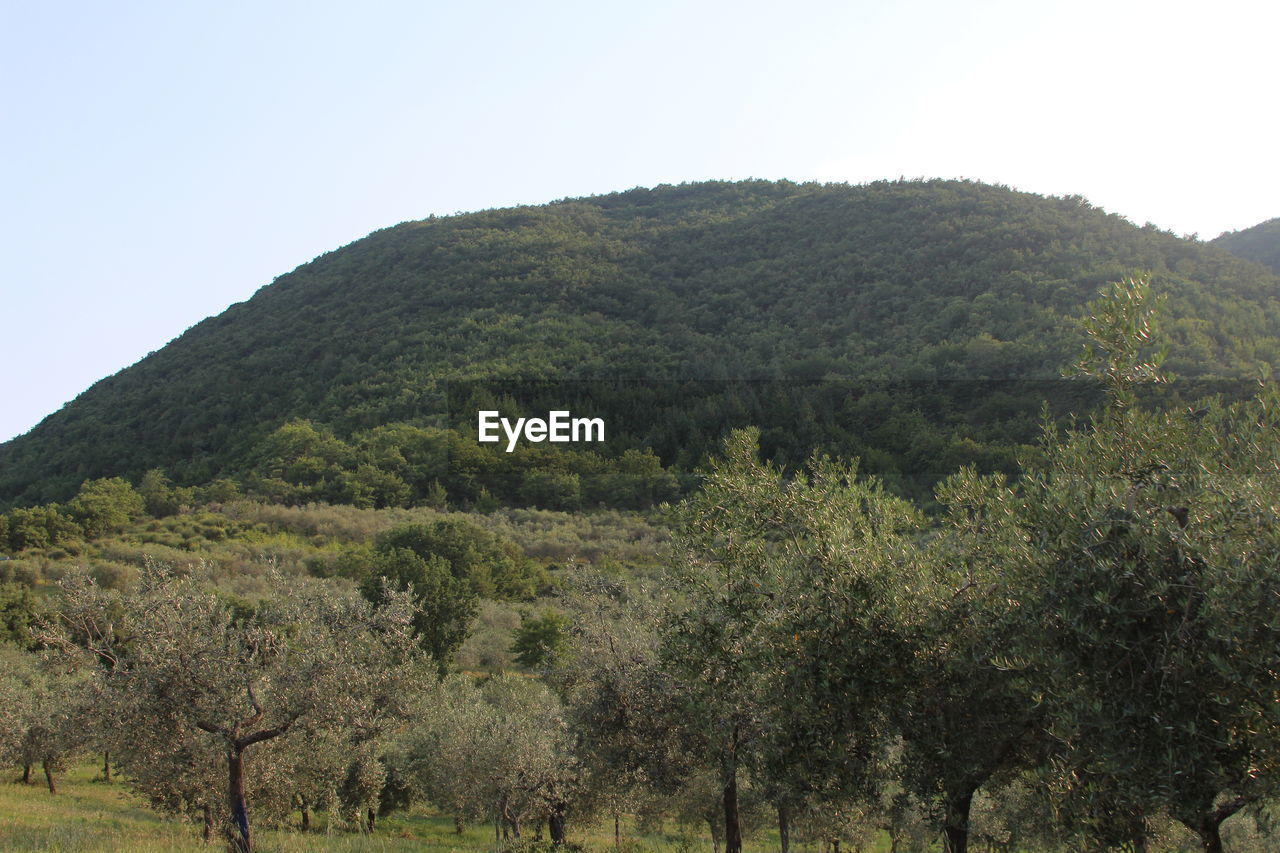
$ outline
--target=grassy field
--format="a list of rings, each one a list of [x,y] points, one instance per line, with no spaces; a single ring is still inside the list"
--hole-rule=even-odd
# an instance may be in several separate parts
[[[15,784],[11,769],[0,780],[0,851],[62,851],[119,853],[212,853],[226,849],[222,843],[203,844],[194,825],[166,818],[146,806],[121,783],[103,784],[96,766],[85,764],[74,768],[59,779],[57,795],[50,795],[38,770],[31,777],[40,784]],[[455,833],[451,818],[417,810],[395,813],[379,820],[377,832],[368,836],[344,830],[326,831],[321,814],[314,818],[312,832],[257,829],[254,846],[263,853],[392,853],[403,851],[473,852],[498,850],[491,825],[469,827],[461,836]],[[712,843],[705,826],[683,830],[668,820],[663,831],[643,833],[631,821],[623,819],[621,853],[712,853]],[[1262,832],[1253,820],[1236,817],[1223,826],[1227,850],[1236,853],[1262,853],[1275,850],[1274,839]],[[570,841],[590,853],[615,853],[612,820],[593,825],[570,824]],[[1178,825],[1162,824],[1152,841],[1152,850],[1162,853],[1192,853],[1200,849],[1194,838]],[[773,853],[779,849],[776,829],[768,825],[746,839],[745,853]],[[847,842],[840,848],[847,853],[888,853],[890,845],[883,833],[877,842],[858,848]],[[794,837],[793,853],[823,853],[823,846]],[[941,847],[936,841],[925,848],[936,853]],[[970,849],[988,849],[975,843]]]
[[[83,764],[60,777],[57,795],[50,795],[38,770],[31,777],[40,784],[13,784],[9,772],[0,784],[0,851],[101,851],[113,853],[202,853],[223,849],[221,844],[203,844],[194,825],[165,818],[143,804],[120,783],[102,784],[97,767]],[[401,851],[483,851],[496,849],[491,826],[470,827],[461,837],[455,833],[451,819],[424,813],[397,813],[380,820],[377,833],[367,836],[344,831],[327,833],[322,825],[310,832],[260,830],[255,835],[255,846],[266,853],[308,853],[318,851],[341,853],[397,853]],[[633,827],[624,824],[623,853],[656,853],[660,851],[711,850],[710,835],[681,836],[673,825],[667,833],[636,836]],[[607,825],[571,827],[570,840],[591,851],[614,851],[612,822]],[[747,847],[754,851],[777,850],[776,834],[763,834]]]

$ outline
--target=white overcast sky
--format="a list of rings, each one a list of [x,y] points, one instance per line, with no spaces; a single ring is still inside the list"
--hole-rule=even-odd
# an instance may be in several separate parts
[[[1280,215],[1278,4],[1273,2],[1112,2],[793,1],[387,2],[241,2],[0,0],[0,159],[3,217],[0,227],[0,441],[23,432],[86,388],[311,258],[398,221],[691,180],[757,177],[863,182],[901,176],[976,178],[1044,194],[1078,194],[1135,222],[1208,238]]]

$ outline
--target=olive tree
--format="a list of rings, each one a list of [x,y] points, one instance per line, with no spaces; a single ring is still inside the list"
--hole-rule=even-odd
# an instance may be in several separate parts
[[[22,767],[22,782],[30,782],[31,769],[38,764],[43,771],[49,792],[57,793],[56,775],[64,768],[66,757],[82,744],[84,740],[80,714],[84,709],[83,695],[85,686],[83,679],[61,667],[54,666],[39,655],[6,643],[0,643],[0,763]]]
[[[273,596],[250,610],[235,607],[196,577],[178,577],[165,567],[150,564],[142,573],[136,590],[123,597],[100,588],[83,575],[63,581],[63,602],[55,620],[47,624],[43,640],[70,651],[85,648],[107,663],[92,673],[115,730],[115,751],[131,777],[142,783],[157,803],[202,801],[207,814],[216,809],[213,791],[222,790],[224,832],[237,850],[252,850],[248,805],[250,793],[258,791],[259,771],[284,771],[278,761],[265,760],[277,752],[268,746],[306,729],[344,731],[359,739],[370,739],[400,715],[404,696],[417,692],[422,670],[411,631],[412,607],[407,595],[389,594],[385,606],[376,608],[359,597],[310,580],[277,578]]]
[[[550,821],[554,842],[564,841],[564,815],[580,775],[559,698],[542,684],[516,676],[498,676],[478,686],[466,676],[451,676],[443,682],[435,703],[403,738],[398,760],[423,796],[454,816],[458,822],[491,818],[497,832],[503,827],[519,839],[530,822]]]
[[[1013,591],[1008,569],[1030,559],[1028,538],[1020,525],[1018,496],[1001,475],[979,476],[974,469],[964,469],[938,485],[938,500],[948,513],[921,543],[917,557],[921,570],[906,578],[898,629],[912,653],[904,658],[897,690],[890,690],[892,727],[903,739],[898,769],[903,789],[930,808],[941,830],[946,853],[964,853],[968,849],[970,812],[978,790],[1006,781],[1018,768],[1033,764],[1043,726],[1043,712],[1015,657],[1019,638],[1029,627]]]
[[[1269,387],[1245,403],[1151,408],[1140,401],[1142,383],[1160,379],[1158,360],[1144,355],[1155,334],[1154,305],[1145,281],[1122,282],[1095,304],[1086,328],[1095,344],[1081,361],[1081,370],[1105,383],[1110,397],[1106,409],[1085,426],[1046,434],[1043,465],[1030,469],[1025,478],[1024,525],[1036,558],[1025,564],[1024,596],[1028,656],[1051,715],[1058,781],[1068,810],[1088,820],[1098,844],[1144,846],[1144,821],[1163,810],[1195,832],[1208,853],[1222,851],[1220,824],[1238,810],[1274,792],[1280,767],[1280,680],[1275,669],[1280,639],[1280,399]]]
[[[654,593],[641,585],[595,575],[581,575],[567,585],[563,602],[569,619],[567,648],[550,675],[562,698],[584,782],[580,789],[576,810],[613,816],[616,846],[622,846],[620,813],[641,811],[646,806],[678,794],[703,767],[704,745],[700,728],[691,724],[694,718],[688,686],[664,668],[659,656],[661,641],[658,629],[664,609]]]
[[[856,466],[819,458],[792,476],[758,460],[757,434],[745,430],[729,437],[723,455],[704,472],[704,486],[678,510],[680,555],[671,576],[674,589],[665,622],[663,656],[666,666],[687,685],[708,753],[722,781],[727,853],[741,849],[737,802],[739,772],[745,768],[774,797],[785,836],[786,806],[804,800],[843,804],[872,797],[879,785],[890,739],[891,703],[899,694],[909,648],[900,626],[902,606],[918,562],[912,534],[921,522],[912,506],[885,493],[877,481],[858,477]]]

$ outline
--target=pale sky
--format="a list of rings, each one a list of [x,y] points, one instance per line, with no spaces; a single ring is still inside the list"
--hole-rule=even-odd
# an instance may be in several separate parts
[[[900,177],[970,177],[1047,195],[1078,194],[1135,222],[1208,239],[1280,215],[1278,9],[1275,2],[995,2],[940,0],[905,2],[549,2],[270,2],[77,2],[0,0],[0,170],[4,170],[0,236],[0,329],[8,356],[0,373],[0,441],[23,432],[82,391],[304,262],[383,227],[428,216],[694,180],[756,178],[863,182]]]

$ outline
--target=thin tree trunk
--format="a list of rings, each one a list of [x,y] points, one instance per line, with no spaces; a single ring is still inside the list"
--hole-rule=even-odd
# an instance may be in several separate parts
[[[742,843],[737,784],[737,749],[740,739],[740,726],[735,722],[729,738],[725,774],[725,785],[723,791],[723,803],[725,826],[725,853],[741,853]]]
[[[23,773],[20,781],[24,784],[31,784],[31,764],[27,763],[23,765]]]
[[[57,794],[54,778],[49,760],[42,760],[42,766],[46,780],[49,792],[52,794]]]
[[[509,827],[514,838],[520,839],[521,835],[519,819],[511,813],[507,798],[505,794],[500,803],[500,815],[504,823],[504,838],[506,835],[506,828]]]
[[[969,818],[973,792],[969,791],[963,794],[948,797],[946,802],[943,832],[945,853],[967,853],[968,844]]]
[[[566,829],[565,808],[563,804],[558,804],[549,817],[548,822],[549,833],[553,844],[557,846],[563,845],[566,840]]]
[[[730,769],[728,780],[723,790],[723,802],[725,825],[725,853],[742,853],[742,842],[739,818],[736,767]]]
[[[1220,832],[1220,825],[1231,812],[1224,816],[1220,812],[1209,814],[1194,824],[1183,823],[1193,830],[1199,839],[1204,853],[1223,853],[1223,845]]]
[[[784,804],[777,805],[777,815],[781,853],[789,853],[790,848],[789,823],[789,808]]]
[[[244,772],[243,749],[231,745],[228,749],[228,801],[231,823],[228,828],[229,842],[236,853],[252,853],[252,843],[244,790]]]
[[[202,838],[205,843],[209,843],[212,839],[213,833],[213,811],[211,806],[207,804],[203,808],[203,818],[204,822],[203,827]]]
[[[376,809],[370,808],[367,811],[367,821],[368,831],[371,835],[375,830],[377,814]]]
[[[296,716],[271,729],[264,729],[245,736],[239,736],[240,723],[232,730],[198,719],[195,724],[199,729],[225,738],[227,743],[228,799],[230,813],[226,831],[229,846],[238,853],[252,853],[252,843],[244,789],[244,752],[247,747],[283,735],[293,723]],[[250,685],[246,692],[257,714],[242,723],[246,725],[256,723],[262,718],[264,712],[254,696]]]
[[[459,835],[463,834],[465,830],[465,820],[461,815],[455,814],[453,820],[455,833]]]
[[[109,783],[112,781],[111,776],[111,770],[110,755],[109,751],[104,751],[103,766],[103,772],[104,782]]]
[[[310,830],[310,813],[308,804],[304,802],[300,805],[301,827],[301,831],[305,833]]]
[[[620,819],[619,812],[615,809],[614,818],[614,831],[615,849],[620,850],[621,846]]]
[[[1144,815],[1139,814],[1134,818],[1133,839],[1132,843],[1133,845],[1134,853],[1148,853],[1147,827],[1147,823]]]
[[[1225,803],[1218,808],[1198,815],[1196,820],[1178,818],[1182,823],[1196,833],[1200,840],[1204,853],[1223,853],[1223,845],[1220,832],[1221,824],[1238,811],[1256,800],[1255,796],[1245,795]]]

